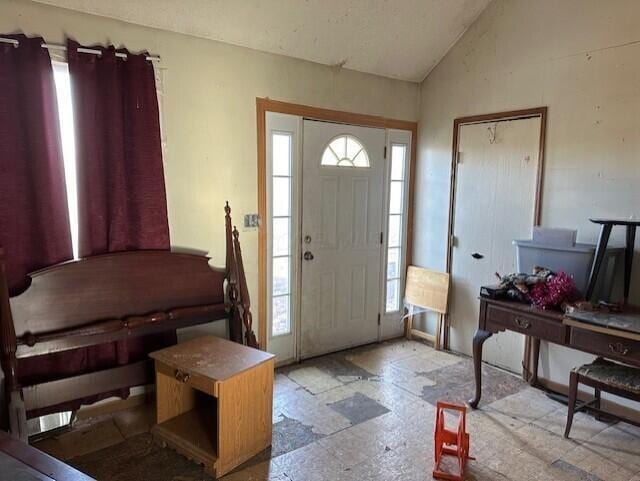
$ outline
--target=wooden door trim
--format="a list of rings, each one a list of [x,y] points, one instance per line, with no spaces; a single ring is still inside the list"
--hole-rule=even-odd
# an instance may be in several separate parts
[[[258,212],[260,220],[258,235],[258,332],[259,344],[265,348],[267,344],[267,320],[266,316],[267,304],[267,234],[266,217],[267,213],[266,142],[266,112],[272,112],[293,115],[311,119],[369,127],[403,130],[411,132],[411,153],[409,169],[409,203],[407,211],[407,249],[406,264],[411,265],[413,246],[413,211],[417,138],[417,122],[389,118],[364,114],[334,110],[273,100],[266,98],[256,98],[257,130]]]
[[[544,168],[547,116],[548,107],[541,107],[462,117],[454,119],[451,165],[449,209],[448,222],[447,245],[446,272],[451,274],[453,249],[454,210],[455,210],[459,140],[459,131],[462,126],[472,124],[533,118],[540,117],[540,123],[538,165],[536,187],[534,203],[534,226],[540,225],[541,214]],[[444,332],[444,348],[449,349],[450,318],[447,313]],[[527,371],[529,366],[530,343],[526,342],[524,366]]]

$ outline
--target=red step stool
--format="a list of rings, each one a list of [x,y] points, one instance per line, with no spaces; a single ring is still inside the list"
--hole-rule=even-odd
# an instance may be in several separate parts
[[[435,464],[433,472],[433,478],[451,481],[464,481],[464,478],[467,459],[476,459],[469,456],[470,442],[469,434],[466,431],[466,406],[438,401],[436,408],[436,417],[434,437],[435,459]],[[458,474],[442,471],[441,466],[441,462],[444,456],[452,456],[457,458],[459,470]],[[445,428],[445,411],[454,411],[459,413],[457,430],[453,431]]]

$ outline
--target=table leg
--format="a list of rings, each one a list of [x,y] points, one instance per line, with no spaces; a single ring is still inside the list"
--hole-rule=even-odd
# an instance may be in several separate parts
[[[613,225],[611,224],[603,224],[601,230],[597,245],[593,263],[589,277],[587,288],[585,296],[587,301],[591,299],[599,271],[605,255],[607,245]]]
[[[629,295],[631,276],[632,267],[634,252],[636,229],[636,225],[628,225],[626,233],[625,265],[624,278],[624,304],[626,305],[628,301]]]
[[[480,329],[478,329],[475,334],[473,340],[473,358],[475,382],[475,397],[469,401],[469,405],[474,409],[476,409],[481,397],[481,390],[482,348],[484,343],[492,334],[491,332]]]
[[[531,353],[532,363],[530,377],[528,381],[531,386],[537,385],[538,381],[538,368],[539,360],[540,342],[540,338],[532,338],[531,343],[532,349]]]

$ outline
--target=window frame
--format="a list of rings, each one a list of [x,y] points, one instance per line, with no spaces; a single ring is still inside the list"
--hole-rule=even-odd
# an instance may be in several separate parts
[[[403,305],[406,275],[408,240],[409,194],[411,186],[411,160],[412,136],[410,131],[389,129],[387,137],[387,154],[386,159],[384,225],[383,260],[381,278],[381,299],[380,312],[382,318],[399,320],[403,313]],[[392,174],[393,146],[402,146],[404,150],[404,159],[401,180],[393,179]],[[390,207],[391,197],[391,187],[394,182],[402,182],[401,205],[398,213],[392,212]],[[400,236],[396,246],[390,246],[390,223],[392,215],[401,217]],[[387,310],[387,289],[389,282],[397,282],[397,305],[395,309]],[[399,249],[399,257],[397,265],[397,272],[395,276],[389,278],[389,258],[390,250]]]

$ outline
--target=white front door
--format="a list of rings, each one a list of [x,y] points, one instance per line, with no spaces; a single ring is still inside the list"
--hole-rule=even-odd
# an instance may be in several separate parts
[[[304,358],[375,341],[379,338],[379,322],[383,217],[384,208],[385,130],[306,120],[303,127],[302,221],[301,235],[303,260],[302,269],[300,355]]]
[[[515,251],[512,240],[530,238],[533,225],[540,131],[540,117],[508,121],[463,125],[460,129],[459,152],[454,219],[454,244],[452,260],[451,323],[451,349],[470,354],[473,335],[478,322],[479,308],[478,297],[481,285],[497,284],[495,273],[508,274],[516,270]],[[484,360],[515,372],[522,372],[524,336],[510,331],[489,339],[484,346]]]

